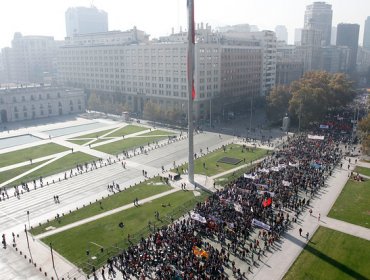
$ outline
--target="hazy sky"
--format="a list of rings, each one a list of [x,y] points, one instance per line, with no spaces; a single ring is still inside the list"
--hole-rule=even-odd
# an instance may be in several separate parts
[[[90,6],[92,2],[97,8],[105,10],[108,14],[110,30],[125,30],[130,29],[134,26],[150,34],[151,38],[170,34],[173,26],[177,32],[180,26],[186,27],[186,0],[2,0],[0,7],[0,47],[10,46],[14,32],[20,32],[24,35],[50,35],[59,40],[65,38],[65,12],[68,7],[75,6]],[[195,0],[195,19],[197,23],[203,22],[211,24],[213,28],[224,25],[246,23],[257,26],[261,29],[267,29],[274,30],[276,25],[286,25],[289,33],[289,42],[293,42],[294,36],[294,28],[298,28],[303,26],[304,11],[307,4],[311,4],[314,1],[302,0]],[[370,15],[370,0],[332,0],[326,2],[332,4],[333,14],[333,25],[343,22],[350,23],[357,23],[361,26],[359,43],[362,44],[364,20]]]

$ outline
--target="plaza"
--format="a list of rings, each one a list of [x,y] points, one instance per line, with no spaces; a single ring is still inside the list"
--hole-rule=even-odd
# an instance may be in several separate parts
[[[19,145],[13,142],[13,146],[1,149],[0,154],[16,152],[19,150],[44,144],[55,144],[65,147],[65,151],[32,159],[46,165],[70,155],[81,153],[88,155],[98,163],[96,168],[89,165],[81,170],[73,166],[56,174],[43,177],[43,183],[36,179],[36,190],[31,182],[28,191],[24,190],[17,198],[9,191],[10,197],[1,202],[1,215],[0,232],[7,235],[8,249],[2,251],[6,257],[1,261],[2,271],[1,279],[52,279],[51,277],[84,279],[84,273],[71,262],[60,255],[56,246],[53,253],[55,270],[51,258],[50,250],[46,245],[54,238],[71,230],[83,228],[94,221],[99,228],[99,219],[103,222],[123,211],[141,211],[128,200],[119,207],[113,206],[94,216],[81,217],[69,224],[37,233],[33,236],[29,233],[29,249],[24,231],[25,226],[29,229],[50,221],[54,221],[56,216],[68,218],[68,214],[101,202],[116,195],[107,189],[107,185],[118,184],[122,191],[118,194],[124,196],[126,191],[133,191],[144,181],[162,174],[162,169],[169,170],[187,163],[187,140],[185,132],[166,128],[155,128],[142,124],[130,124],[104,119],[89,120],[78,118],[67,122],[2,132],[4,138],[25,133],[37,136],[39,141]],[[311,217],[306,210],[299,219],[299,224],[293,226],[281,238],[280,249],[262,258],[262,265],[252,268],[252,273],[248,275],[248,279],[281,279],[305,246],[306,241],[297,237],[298,227],[302,227],[312,235],[320,225],[360,237],[365,240],[370,240],[369,230],[326,217],[348,178],[348,170],[336,168],[318,198],[314,199],[311,205],[315,215],[321,213],[321,220]],[[245,142],[245,139],[225,134],[206,132],[195,134],[195,152],[199,154],[209,150],[210,155],[225,146],[230,148],[231,143],[272,150],[283,142],[280,138],[273,139],[269,145],[264,145],[260,142]],[[159,206],[167,196],[184,195],[196,198],[202,191],[189,189],[189,193],[182,192],[182,182],[187,179],[185,173],[179,182],[171,182],[170,187],[157,190],[139,198],[139,204],[146,207],[158,200]],[[143,137],[163,137],[152,142],[148,141],[143,142],[144,150],[134,145],[126,148],[127,155],[120,151],[110,154],[98,150],[98,147],[123,140],[119,132],[126,128],[125,140]],[[209,190],[215,191],[213,183],[218,179],[248,167],[252,162],[247,162],[216,174],[195,175],[196,182]],[[30,165],[29,158],[25,161],[19,160],[1,168],[0,171]],[[95,243],[99,245],[90,245],[91,255],[99,258],[100,243]],[[11,236],[13,232],[18,234],[16,250],[11,247]],[[245,269],[247,265],[238,258],[233,258],[239,268]],[[11,186],[14,180],[10,179],[0,186]],[[80,146],[71,140],[85,140]],[[355,169],[354,157],[349,169]],[[349,158],[343,161],[344,167],[349,163]],[[55,135],[50,138],[49,131],[55,131]],[[176,135],[176,139],[168,139],[169,135]],[[82,245],[80,251],[84,252],[86,245]],[[369,167],[366,163],[360,163],[364,168]],[[59,203],[55,202],[54,196],[58,196]],[[36,267],[27,261],[31,258]],[[17,179],[21,180],[24,174],[20,174]],[[19,272],[11,267],[22,268]],[[23,272],[27,271],[27,278]],[[147,172],[144,176],[143,170]]]

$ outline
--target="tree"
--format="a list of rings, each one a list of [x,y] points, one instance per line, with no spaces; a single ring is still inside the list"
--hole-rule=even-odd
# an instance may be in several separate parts
[[[291,86],[292,97],[289,103],[289,111],[296,119],[300,119],[302,128],[308,124],[308,123],[318,121],[322,119],[325,116],[329,109],[334,109],[346,105],[353,100],[355,93],[353,89],[353,84],[344,74],[340,73],[333,74],[323,71],[307,72],[301,79],[292,83]]]
[[[360,122],[359,121],[358,127],[361,132],[362,136],[362,142],[363,148],[365,153],[368,154],[370,153],[370,112],[365,119],[364,117]]]
[[[282,120],[285,115],[288,111],[289,102],[292,96],[289,87],[285,86],[279,86],[277,87],[272,89],[266,99],[267,103],[267,116],[270,121],[274,122]]]
[[[90,94],[87,104],[88,109],[91,110],[100,111],[100,99],[97,95],[96,92],[94,92]]]

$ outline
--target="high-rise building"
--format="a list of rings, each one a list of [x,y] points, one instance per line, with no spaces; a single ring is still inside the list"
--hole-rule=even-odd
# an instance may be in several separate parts
[[[349,69],[350,73],[351,72],[355,71],[356,67],[357,53],[358,49],[359,31],[360,26],[357,24],[352,24],[342,23],[337,25],[337,38],[336,45],[339,46],[346,46],[350,48]]]
[[[275,27],[275,31],[276,35],[278,41],[286,41],[284,42],[288,43],[288,32],[286,26],[282,25],[278,25]]]
[[[364,32],[363,43],[363,47],[368,50],[370,50],[370,16],[368,16],[365,22]]]
[[[302,29],[303,28],[296,28],[294,34],[294,45],[298,45],[297,46],[301,45]]]
[[[18,32],[14,34],[11,48],[4,48],[2,52],[3,54],[3,59],[4,69],[6,73],[7,82],[27,83],[32,82],[38,82],[36,83],[44,82],[45,75],[51,76],[55,72],[57,47],[57,43],[52,36],[23,36]]]
[[[315,2],[312,4],[307,6],[306,9],[304,19],[304,29],[312,29],[317,30],[322,32],[322,40],[321,45],[330,45],[331,38],[332,18],[332,10],[331,5],[324,2]]]
[[[102,10],[99,10],[93,6],[89,8],[87,7],[78,7],[68,8],[66,12],[65,11],[66,31],[67,37],[70,37],[76,34],[82,34],[102,32],[108,32],[108,16],[106,12]]]
[[[331,40],[330,44],[334,46],[335,45],[336,45],[337,28],[336,26],[335,26],[333,26],[331,32]]]

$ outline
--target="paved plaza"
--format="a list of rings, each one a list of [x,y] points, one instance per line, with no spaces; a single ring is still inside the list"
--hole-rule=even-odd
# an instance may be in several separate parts
[[[123,188],[132,186],[145,180],[142,170],[148,171],[148,177],[152,177],[162,172],[162,167],[168,170],[187,161],[188,143],[185,135],[170,143],[166,140],[160,141],[158,147],[125,160],[127,168],[122,168],[122,159],[121,154],[117,157],[95,150],[87,145],[82,146],[71,143],[65,140],[88,133],[120,128],[123,124],[119,122],[104,120],[99,120],[103,125],[98,128],[62,135],[58,137],[50,137],[45,131],[58,128],[63,129],[71,126],[90,125],[91,120],[79,118],[66,122],[49,125],[45,124],[28,128],[22,128],[12,131],[4,131],[0,133],[0,138],[18,135],[29,134],[39,137],[40,141],[32,142],[18,146],[13,146],[0,150],[0,158],[2,153],[51,142],[103,159],[102,167],[80,174],[64,180],[64,173],[44,178],[45,186],[23,194],[18,198],[13,197],[1,202],[0,215],[0,233],[6,233],[9,248],[0,250],[0,279],[51,279],[51,277],[69,279],[83,279],[81,275],[73,265],[54,252],[55,270],[53,266],[49,247],[42,243],[39,239],[50,234],[65,230],[101,217],[132,207],[132,203],[127,205],[55,230],[33,238],[29,235],[29,248],[27,243],[24,227],[36,226],[40,223],[53,218],[58,214],[66,213],[108,195],[107,185],[116,182]],[[336,168],[332,176],[328,179],[326,188],[322,189],[317,198],[312,201],[313,216],[308,215],[308,210],[301,215],[298,223],[290,230],[283,235],[283,241],[279,250],[262,258],[263,265],[253,269],[247,279],[281,279],[302,250],[306,243],[305,239],[299,236],[297,228],[301,227],[312,236],[319,226],[323,226],[366,239],[370,241],[370,230],[368,229],[326,217],[348,179],[348,170]],[[194,141],[195,145],[194,152],[199,153],[201,149],[213,150],[231,142],[246,143],[234,136],[215,132],[203,132],[195,135]],[[214,192],[213,179],[247,166],[247,164],[211,177],[196,175],[196,180],[205,187]],[[173,190],[142,200],[141,203],[164,196],[169,193],[180,190],[179,184],[187,177],[183,176],[183,180],[172,184]],[[17,251],[11,247],[11,236],[13,232],[20,235],[17,239]],[[52,198],[58,194],[61,203],[56,204]],[[283,142],[277,138],[273,144],[277,146]],[[343,161],[343,167],[349,164],[348,159]],[[30,257],[36,265],[36,269],[29,261]],[[236,266],[247,266],[239,261]],[[149,131],[148,129],[134,135],[139,135]],[[365,167],[370,167],[368,163],[360,163]],[[6,171],[8,167],[2,167],[0,171]],[[320,213],[321,217],[319,222],[316,216]],[[51,156],[44,159],[56,160]],[[262,146],[272,150],[272,146]],[[354,169],[355,165],[351,164],[350,170]],[[181,131],[172,131],[179,135]],[[27,163],[18,163],[19,167]],[[58,156],[63,156],[67,151]]]

